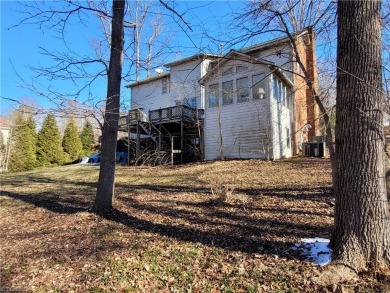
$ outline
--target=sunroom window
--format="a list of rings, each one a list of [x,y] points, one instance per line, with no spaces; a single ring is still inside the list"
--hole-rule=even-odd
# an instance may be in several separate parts
[[[222,83],[222,99],[223,105],[233,104],[233,81],[227,81]]]
[[[240,73],[244,72],[248,70],[248,67],[244,66],[242,66],[238,65],[236,68],[236,73]]]
[[[236,83],[237,89],[237,101],[240,102],[244,102],[249,100],[249,92],[248,77],[244,77],[244,78],[237,79]]]
[[[233,67],[231,67],[229,68],[222,73],[222,76],[229,76],[233,74]]]
[[[213,84],[209,86],[209,107],[215,107],[219,105],[218,101],[219,97],[219,85],[217,84]]]
[[[265,74],[258,74],[252,76],[252,89],[253,99],[264,99],[265,97]]]

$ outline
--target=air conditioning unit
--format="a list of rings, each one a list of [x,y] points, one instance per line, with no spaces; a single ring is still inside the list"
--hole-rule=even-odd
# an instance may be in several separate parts
[[[322,157],[324,157],[325,153],[325,142],[310,142],[308,143],[304,143],[302,144],[302,148],[303,156]]]

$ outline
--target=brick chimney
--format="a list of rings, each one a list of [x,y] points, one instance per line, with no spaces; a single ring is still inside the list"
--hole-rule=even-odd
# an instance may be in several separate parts
[[[310,78],[310,80],[313,85],[316,92],[318,91],[318,82],[316,61],[315,40],[315,35],[311,27],[307,28],[308,34],[303,37],[306,49],[306,68]],[[308,133],[308,139],[319,134],[319,112],[318,107],[316,103],[313,91],[307,86],[306,91],[307,120],[307,122],[312,126]]]

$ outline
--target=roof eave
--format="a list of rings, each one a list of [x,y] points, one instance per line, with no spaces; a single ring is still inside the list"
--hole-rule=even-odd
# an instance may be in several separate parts
[[[240,50],[241,52],[246,53],[252,52],[260,50],[266,50],[266,49],[274,47],[278,45],[285,44],[290,44],[291,42],[289,36],[284,36],[264,43],[251,46]],[[306,28],[294,34],[292,34],[293,39],[297,39],[303,35],[308,34],[309,30]]]
[[[214,54],[200,53],[195,55],[194,55],[178,60],[168,63],[164,64],[163,66],[167,68],[168,68],[186,63],[195,60],[199,60],[197,59],[203,60],[209,57],[212,58],[217,58],[222,56],[220,55]]]
[[[124,87],[129,88],[130,88],[144,84],[157,80],[158,80],[165,77],[170,75],[170,73],[169,71],[156,75],[152,76],[142,80],[134,82],[134,83],[129,84]]]
[[[208,78],[214,74],[217,69],[217,67],[221,68],[226,62],[230,60],[229,57],[231,55],[236,55],[242,58],[238,58],[234,60],[236,60],[249,62],[253,64],[262,64],[267,66],[271,66],[275,64],[274,63],[264,60],[257,59],[243,53],[239,51],[231,50],[231,51],[221,58],[222,59],[221,63],[217,66],[211,71],[209,72],[202,78],[198,81],[202,86]]]
[[[291,88],[294,86],[294,83],[286,76],[281,68],[275,65],[271,65],[269,66],[275,75],[276,75],[288,86]]]

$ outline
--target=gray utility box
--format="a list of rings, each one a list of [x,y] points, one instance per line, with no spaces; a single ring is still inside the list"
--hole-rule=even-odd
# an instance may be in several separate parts
[[[302,144],[302,149],[304,157],[305,156],[319,157],[321,158],[325,156],[326,147],[325,144],[325,137],[321,136],[313,136],[310,141]]]

